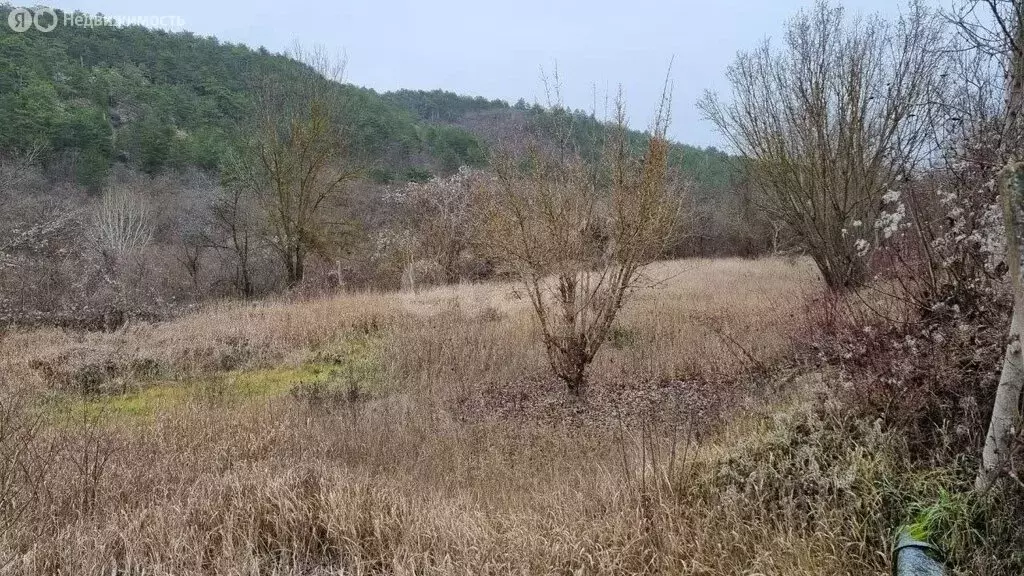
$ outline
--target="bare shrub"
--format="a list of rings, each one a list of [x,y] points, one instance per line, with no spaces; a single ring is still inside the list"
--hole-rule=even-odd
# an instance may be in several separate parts
[[[485,252],[509,267],[523,284],[540,324],[544,343],[553,373],[565,382],[572,394],[581,394],[586,386],[586,370],[605,341],[616,316],[636,284],[643,267],[663,254],[679,208],[679,192],[667,166],[668,143],[664,134],[669,120],[664,98],[642,155],[637,155],[629,142],[623,100],[618,98],[615,118],[600,158],[592,161],[581,157],[563,137],[561,149],[549,150],[527,144],[525,156],[501,151],[492,159],[496,177],[480,185],[482,242]]]
[[[44,416],[33,403],[33,395],[27,388],[14,385],[4,379],[0,381],[3,387],[0,391],[0,541],[9,536],[10,531],[17,529],[22,522],[27,511],[39,505],[39,483],[48,471],[49,455],[43,442]],[[0,561],[7,563],[4,553],[0,551]]]
[[[153,236],[150,208],[142,190],[134,186],[126,185],[114,185],[105,191],[93,217],[96,247],[106,258],[115,259],[126,257],[135,254],[149,244]]]
[[[423,184],[411,183],[401,192],[399,200],[404,212],[404,225],[412,234],[409,247],[412,255],[431,259],[443,270],[444,280],[449,283],[459,282],[463,275],[463,259],[472,243],[474,231],[470,205],[473,183],[483,177],[480,173],[463,166],[456,174],[448,177],[436,177]]]

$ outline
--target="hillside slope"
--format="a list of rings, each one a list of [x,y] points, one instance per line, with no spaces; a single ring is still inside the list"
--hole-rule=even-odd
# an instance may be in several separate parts
[[[571,115],[579,137],[577,145],[587,147],[586,140],[602,127],[601,121],[584,111],[552,111],[537,104],[528,104],[523,98],[513,105],[503,100],[488,100],[482,97],[472,97],[441,90],[426,91],[400,90],[383,94],[385,100],[405,108],[420,121],[457,126],[473,134],[486,144],[494,144],[514,126],[529,124],[543,131],[544,127],[550,126],[558,115]],[[702,148],[676,143],[673,147],[672,161],[705,192],[721,192],[733,187],[737,172],[736,159],[713,147]],[[632,135],[637,142],[643,141],[643,133],[633,130]]]
[[[244,123],[250,108],[250,79],[254,74],[269,75],[287,87],[291,78],[312,73],[306,66],[285,56],[187,33],[171,33],[139,27],[59,27],[46,34],[33,30],[19,34],[0,27],[0,149],[10,152],[42,145],[44,163],[51,175],[71,177],[88,186],[101,186],[114,162],[123,162],[149,173],[189,166],[216,169],[235,132]],[[441,132],[420,124],[404,109],[386,101],[373,91],[350,85],[337,85],[338,97],[349,101],[349,129],[353,149],[361,156],[399,171],[418,165],[427,170],[439,170],[450,164],[481,164],[484,155],[471,135],[455,129]],[[5,19],[10,7],[0,7],[0,18]]]
[[[10,153],[41,147],[40,160],[50,177],[76,181],[95,190],[103,186],[114,163],[123,163],[150,174],[190,167],[215,170],[250,113],[250,80],[255,74],[268,75],[286,87],[296,78],[313,72],[306,66],[283,55],[185,32],[173,33],[136,26],[58,27],[48,34],[32,30],[20,34],[0,26],[0,152]],[[553,113],[540,107],[457,95],[449,92],[401,91],[385,94],[347,84],[337,86],[338,97],[348,101],[351,149],[365,161],[370,178],[382,182],[425,179],[432,174],[451,172],[461,165],[482,165],[485,161],[485,144],[507,129],[510,114],[550,123]],[[719,151],[677,146],[676,158],[702,188],[720,190],[730,185],[730,158]],[[601,129],[597,121],[584,115],[587,130]],[[0,6],[0,19],[5,19],[11,6]]]

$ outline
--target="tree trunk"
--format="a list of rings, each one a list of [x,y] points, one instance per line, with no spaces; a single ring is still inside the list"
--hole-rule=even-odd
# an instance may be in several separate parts
[[[581,398],[585,395],[588,383],[587,379],[586,370],[588,362],[582,361],[582,359],[577,358],[571,368],[561,377],[566,383],[568,391],[573,397]]]
[[[248,299],[254,295],[254,288],[251,279],[247,263],[241,263],[236,266],[235,284],[235,288],[243,298]]]
[[[445,278],[447,284],[457,284],[461,279],[459,260],[459,256],[461,249],[455,248],[445,252],[442,266],[444,270]]]
[[[1004,103],[1005,113],[998,158],[1006,163],[1006,167],[998,176],[1006,230],[1006,259],[1013,287],[1014,301],[1009,339],[982,457],[982,463],[976,478],[976,489],[985,491],[996,481],[1009,464],[1014,441],[1014,433],[1020,424],[1020,403],[1024,379],[1024,360],[1021,349],[1021,331],[1024,326],[1024,291],[1021,274],[1020,233],[1018,215],[1024,196],[1021,189],[1024,179],[1020,165],[1016,163],[1018,152],[1016,148],[1019,128],[1019,113],[1024,102],[1024,57],[1019,48],[1024,37],[1024,26],[1020,12],[1016,12],[1017,17],[1011,32],[1016,41],[1010,43],[1008,84]]]
[[[304,276],[304,255],[301,245],[290,247],[285,254],[286,279],[288,288],[293,288],[301,282]]]
[[[1024,326],[1024,287],[1021,276],[1020,234],[1017,219],[1018,208],[1021,204],[1021,179],[1015,169],[1001,176],[1004,180],[1002,188],[1004,216],[1006,223],[1006,258],[1010,271],[1014,294],[1014,303],[1008,343],[983,453],[982,464],[976,479],[976,489],[987,490],[998,478],[1008,465],[1016,434],[1019,429],[1021,417],[1020,408],[1021,393],[1024,388],[1024,357],[1021,345],[1021,330]]]
[[[406,266],[406,271],[405,275],[407,276],[409,289],[413,294],[418,294],[417,289],[415,267],[415,260],[411,252],[410,252]]]
[[[842,262],[844,258],[840,255],[823,251],[811,254],[818,268],[826,285],[831,291],[839,293],[848,292],[864,285],[866,274],[866,267],[862,261],[858,261],[856,256],[844,266]]]
[[[1010,340],[1006,352],[983,453],[983,461],[976,480],[976,489],[983,490],[989,488],[1006,468],[1014,442],[1016,430],[1019,426],[1021,417],[1019,405],[1024,381],[1024,357],[1021,350],[1021,328],[1022,304],[1018,298],[1014,306],[1014,312],[1010,330]]]
[[[576,398],[581,398],[585,396],[587,380],[582,374],[580,376],[574,377],[566,382],[568,391],[570,395]]]

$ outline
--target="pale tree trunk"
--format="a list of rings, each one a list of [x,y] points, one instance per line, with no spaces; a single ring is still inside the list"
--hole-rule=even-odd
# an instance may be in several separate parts
[[[1008,467],[1016,436],[1019,430],[1021,417],[1020,406],[1021,395],[1024,388],[1024,357],[1022,353],[1021,330],[1024,326],[1024,287],[1021,276],[1020,239],[1017,211],[1021,203],[1020,169],[1015,167],[1003,176],[1002,191],[1006,225],[1006,259],[1009,266],[1014,295],[1014,303],[1008,343],[983,453],[982,466],[976,479],[976,489],[987,490]]]
[[[1009,466],[1015,437],[1020,425],[1020,403],[1024,379],[1024,359],[1021,348],[1021,331],[1024,326],[1024,290],[1021,277],[1020,231],[1017,213],[1022,205],[1024,174],[1018,160],[1018,145],[1019,115],[1024,98],[1024,59],[1019,48],[1024,37],[1024,29],[1018,15],[1011,29],[1016,42],[1011,42],[1007,80],[1008,80],[1004,104],[1005,110],[999,157],[1007,164],[998,177],[1005,224],[1006,250],[1005,256],[1013,288],[1014,300],[1009,339],[982,456],[982,463],[976,479],[976,489],[987,490]]]

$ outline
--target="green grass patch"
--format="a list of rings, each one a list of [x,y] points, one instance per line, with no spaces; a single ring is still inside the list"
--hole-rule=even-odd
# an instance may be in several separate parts
[[[368,336],[360,336],[341,340],[313,352],[306,362],[297,366],[284,366],[262,369],[228,371],[186,380],[140,380],[132,389],[121,394],[89,396],[64,396],[56,398],[52,405],[58,420],[73,422],[97,418],[145,418],[167,409],[183,405],[189,402],[238,403],[281,396],[298,389],[314,386],[323,389],[357,390],[360,397],[383,394],[380,339]]]

